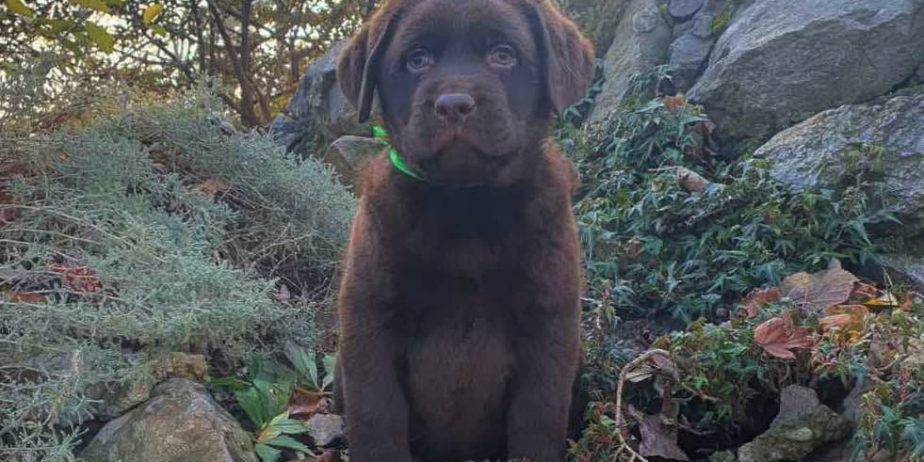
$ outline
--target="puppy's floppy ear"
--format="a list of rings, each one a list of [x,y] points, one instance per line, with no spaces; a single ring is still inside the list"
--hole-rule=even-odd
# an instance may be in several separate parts
[[[587,88],[593,80],[595,69],[593,46],[581,33],[575,24],[558,10],[550,0],[528,0],[534,33],[537,43],[546,94],[554,110],[559,113],[582,98]]]
[[[368,120],[372,111],[373,99],[377,83],[376,78],[377,71],[393,31],[398,9],[386,4],[363,28],[340,54],[337,66],[337,79],[345,96],[358,111],[360,123]]]

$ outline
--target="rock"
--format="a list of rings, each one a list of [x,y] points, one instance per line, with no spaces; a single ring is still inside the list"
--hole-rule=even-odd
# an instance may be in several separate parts
[[[89,462],[110,462],[133,461],[158,462],[257,462],[250,435],[241,429],[238,423],[214,401],[202,385],[185,379],[173,379],[156,387],[150,400],[127,414],[105,425],[80,455]]]
[[[717,452],[711,455],[708,462],[736,462],[736,458],[735,454],[731,451],[720,451],[722,452]]]
[[[780,409],[770,427],[774,427],[801,419],[812,413],[821,403],[816,393],[813,389],[797,385],[791,385],[782,390],[780,400]]]
[[[854,386],[844,399],[841,406],[841,415],[853,423],[852,424],[857,425],[862,411],[861,407],[863,403],[863,396],[875,388],[875,382],[867,378],[861,378]]]
[[[705,66],[714,43],[713,39],[701,37],[691,31],[677,38],[670,46],[669,53],[669,62],[672,72],[673,81],[677,91],[683,92],[687,90],[693,85]]]
[[[670,26],[660,14],[657,0],[633,0],[627,5],[620,22],[616,29],[614,41],[607,53],[604,62],[604,72],[606,80],[600,93],[597,97],[595,107],[590,118],[591,123],[605,120],[627,97],[647,97],[646,92],[638,93],[633,82],[636,78],[651,73],[656,66],[667,62],[667,54],[672,35]]]
[[[332,414],[316,414],[309,419],[305,424],[307,429],[307,434],[318,447],[325,448],[329,448],[342,445],[346,441],[344,422],[341,416]]]
[[[686,21],[693,17],[701,8],[705,2],[705,0],[670,0],[668,8],[668,13],[675,19],[679,21]]]
[[[347,42],[342,41],[335,44],[321,57],[312,63],[301,80],[298,89],[282,113],[270,126],[270,132],[275,136],[278,143],[286,147],[288,151],[308,155],[317,142],[325,143],[344,135],[351,134],[361,135],[371,133],[371,125],[358,123],[356,112],[347,101],[336,79],[336,65],[337,59]]]
[[[922,65],[918,67],[918,68],[914,75],[914,80],[915,82],[920,84],[924,84],[924,63],[922,63]]]
[[[738,449],[738,462],[780,462],[801,460],[812,452],[829,444],[843,440],[851,432],[851,425],[849,421],[820,403],[814,391],[805,387],[791,386],[783,391],[781,398],[781,409],[777,418],[766,432]]]
[[[341,176],[341,180],[350,185],[354,185],[358,174],[362,167],[367,161],[387,148],[387,143],[372,138],[348,135],[340,138],[330,145],[325,154],[323,160],[332,165]]]
[[[205,379],[208,371],[208,365],[205,357],[200,354],[190,354],[182,352],[173,352],[161,356],[154,361],[154,373],[157,379],[162,381],[171,378],[183,378],[200,381]]]
[[[924,257],[916,255],[904,253],[898,253],[895,250],[894,253],[884,253],[876,256],[876,264],[879,274],[875,274],[874,277],[881,277],[881,270],[885,270],[888,273],[895,283],[912,286],[916,291],[924,291]]]
[[[890,226],[889,234],[920,235],[924,224],[924,92],[915,95],[899,96],[877,104],[847,105],[820,113],[799,124],[776,135],[754,153],[755,157],[770,160],[771,176],[798,189],[833,186],[846,175],[852,177],[863,171],[872,171],[885,188],[876,197],[884,206],[894,210],[904,226]]]
[[[924,60],[924,0],[764,0],[754,2],[737,12],[713,50],[707,70],[687,95],[693,102],[703,104],[726,140],[766,140],[770,135],[819,111],[846,104],[860,102],[884,94],[910,77]]]

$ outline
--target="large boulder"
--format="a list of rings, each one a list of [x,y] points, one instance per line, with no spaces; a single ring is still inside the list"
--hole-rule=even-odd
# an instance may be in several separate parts
[[[644,96],[644,92],[639,93],[634,83],[638,77],[650,74],[656,66],[666,63],[672,36],[671,28],[663,16],[658,0],[632,0],[627,6],[616,29],[613,43],[606,55],[604,64],[605,82],[596,102],[590,121],[597,122],[605,120],[626,98]]]
[[[841,441],[848,436],[851,430],[851,425],[849,421],[821,403],[812,389],[795,385],[785,388],[781,395],[781,411],[768,431],[738,449],[738,462],[780,462],[801,460],[813,452],[830,444]]]
[[[335,44],[321,57],[312,63],[301,80],[298,89],[280,116],[271,123],[270,130],[280,144],[286,147],[288,151],[304,155],[312,154],[322,155],[322,152],[308,152],[341,136],[348,135],[361,135],[371,133],[371,125],[357,123],[357,115],[340,88],[336,76],[337,59],[348,42],[343,41]]]
[[[156,462],[257,462],[250,435],[242,430],[237,422],[214,401],[202,385],[185,379],[172,379],[154,388],[150,400],[121,417],[106,424],[80,455],[87,462],[114,462],[133,461]]]
[[[754,153],[755,157],[767,159],[770,163],[772,176],[799,189],[818,186],[830,187],[845,177],[865,172],[881,182],[883,189],[876,194],[884,206],[894,210],[905,225],[889,230],[889,234],[902,233],[909,237],[920,237],[924,224],[924,93],[898,96],[879,103],[848,105],[822,112],[776,135]]]
[[[716,41],[716,33],[714,25],[719,14],[731,14],[734,6],[727,5],[724,0],[685,1],[671,1],[669,10],[675,22],[673,30],[674,39],[669,48],[669,57],[668,61],[675,90],[679,92],[685,92],[690,89],[706,67],[710,55]],[[680,16],[689,13],[689,17]],[[682,4],[683,8],[678,10]]]
[[[762,0],[754,2],[737,12],[712,51],[709,64],[703,75],[688,93],[690,100],[704,105],[726,140],[766,140],[772,134],[817,112],[844,104],[861,102],[886,93],[899,84],[908,80],[924,60],[924,0]]]

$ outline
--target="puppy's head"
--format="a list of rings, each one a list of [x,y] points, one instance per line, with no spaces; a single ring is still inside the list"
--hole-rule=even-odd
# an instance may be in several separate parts
[[[527,172],[546,137],[551,115],[580,99],[593,76],[593,49],[570,20],[564,17],[549,0],[389,0],[342,53],[338,66],[338,78],[345,94],[359,110],[361,120],[369,117],[376,93],[392,143],[414,170],[424,175],[429,182],[452,187],[510,185]]]

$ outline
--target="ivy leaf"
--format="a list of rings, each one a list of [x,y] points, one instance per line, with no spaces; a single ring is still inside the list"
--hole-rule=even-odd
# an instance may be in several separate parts
[[[109,7],[104,1],[100,0],[71,0],[71,2],[84,7],[100,12],[108,14],[110,13]]]
[[[4,0],[7,7],[11,12],[20,16],[29,17],[35,17],[35,12],[30,8],[24,4],[19,0]]]
[[[160,16],[164,9],[163,5],[158,3],[154,3],[147,6],[143,12],[142,18],[144,25],[149,25]]]
[[[100,50],[108,53],[114,51],[115,40],[106,30],[106,29],[92,22],[88,21],[85,24],[85,28],[88,35]]]

